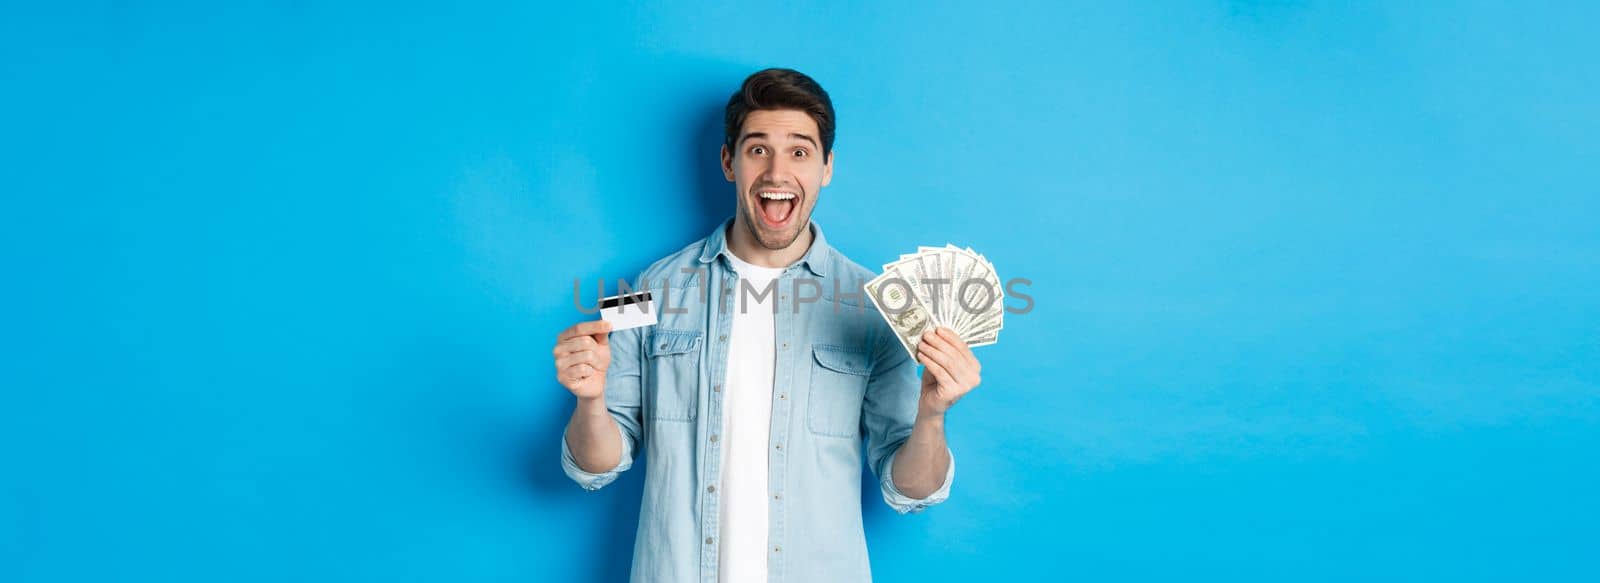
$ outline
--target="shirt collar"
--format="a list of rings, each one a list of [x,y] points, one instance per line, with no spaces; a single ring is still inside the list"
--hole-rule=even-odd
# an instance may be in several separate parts
[[[807,221],[813,237],[810,247],[798,262],[818,277],[827,277],[827,268],[826,263],[829,249],[821,228],[813,221]],[[715,260],[718,255],[731,254],[727,246],[727,233],[732,227],[734,219],[730,218],[721,223],[707,238],[699,259],[700,263],[708,264]]]

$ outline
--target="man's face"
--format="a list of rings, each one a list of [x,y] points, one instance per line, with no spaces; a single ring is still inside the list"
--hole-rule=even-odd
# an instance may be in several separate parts
[[[819,190],[831,181],[831,153],[824,161],[818,127],[810,116],[800,110],[759,110],[748,113],[732,151],[724,145],[721,155],[725,177],[736,185],[738,214],[755,239],[766,249],[783,249],[789,247],[807,227]]]

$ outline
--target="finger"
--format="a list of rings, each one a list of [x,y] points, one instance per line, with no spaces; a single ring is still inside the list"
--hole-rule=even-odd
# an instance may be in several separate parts
[[[936,331],[938,335],[953,347],[965,346],[965,341],[961,339],[960,335],[951,329],[941,327]]]
[[[927,346],[931,349],[941,353],[953,356],[959,352],[956,349],[950,342],[940,335],[936,333],[929,333],[924,335],[922,344]]]
[[[948,328],[940,328],[938,331],[939,335],[946,339],[952,350],[952,352],[969,362],[975,369],[979,364],[975,355],[966,341],[960,337],[960,335],[953,330]]]
[[[558,369],[565,369],[577,364],[585,363],[592,364],[596,361],[596,354],[591,351],[586,350],[571,353],[561,358],[556,360],[555,365]]]
[[[958,354],[962,357],[975,369],[979,367],[979,362],[972,350],[971,346],[963,339],[951,332],[952,335],[951,342]]]
[[[942,347],[936,337],[931,336],[918,345],[918,349],[919,355],[923,355],[945,366],[952,361],[952,356]]]
[[[587,336],[579,336],[563,340],[558,342],[553,352],[558,359],[568,353],[591,349],[597,345],[593,337]]]
[[[953,388],[958,386],[945,368],[935,361],[926,357],[918,358],[925,367],[925,372],[932,372],[939,385],[948,388]]]
[[[583,380],[588,378],[598,372],[591,365],[582,363],[571,366],[567,369],[570,375],[577,380]]]
[[[919,362],[933,362],[939,364],[942,369],[949,370],[950,357],[929,343],[924,343],[918,346]]]
[[[559,340],[564,340],[575,337],[582,336],[593,336],[597,334],[608,333],[611,328],[611,323],[604,320],[591,321],[581,322],[567,329],[559,336]]]
[[[957,352],[955,347],[941,338],[934,338],[918,347],[920,353],[923,346],[930,349],[926,353],[938,363],[949,374],[951,378],[959,382],[959,387],[969,387],[977,385],[974,381],[977,377],[976,371],[972,368],[971,363]],[[938,344],[944,344],[949,348],[939,349]]]
[[[558,379],[568,386],[580,383],[588,379],[588,375],[584,374],[579,370],[570,368],[561,371],[558,375]]]

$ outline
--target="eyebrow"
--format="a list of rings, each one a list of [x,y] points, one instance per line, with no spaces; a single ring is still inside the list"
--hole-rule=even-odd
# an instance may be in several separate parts
[[[745,141],[752,138],[760,138],[765,139],[769,137],[765,132],[751,132],[743,135],[739,140],[741,144]],[[798,138],[811,143],[813,147],[817,147],[817,142],[809,135],[798,133],[790,133],[789,136],[793,138]]]

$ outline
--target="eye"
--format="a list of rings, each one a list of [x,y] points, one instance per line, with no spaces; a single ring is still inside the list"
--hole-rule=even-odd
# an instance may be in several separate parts
[[[803,148],[799,148],[794,151],[794,156],[798,158],[803,158],[809,155],[809,152]]]
[[[750,148],[750,153],[753,155],[766,155],[766,150],[765,146],[754,146]]]

